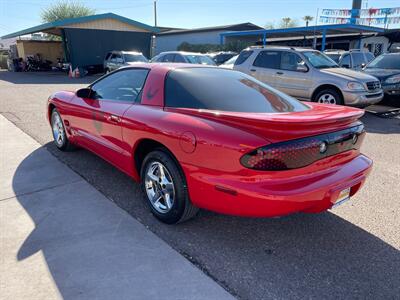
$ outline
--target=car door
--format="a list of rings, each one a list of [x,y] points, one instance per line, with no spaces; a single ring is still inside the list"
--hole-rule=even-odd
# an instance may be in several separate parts
[[[76,112],[69,122],[73,132],[77,137],[77,141],[115,165],[124,168],[121,158],[124,154],[124,142],[122,138],[122,119],[124,112],[136,102],[140,97],[143,86],[149,70],[147,69],[133,68],[135,69],[125,69],[118,71],[100,79],[90,86],[91,92],[89,98],[81,98],[76,96],[72,101]]]
[[[280,63],[279,70],[276,71],[275,87],[281,91],[292,96],[300,98],[308,98],[312,87],[313,79],[310,74],[309,69],[305,61],[301,58],[299,54],[293,52],[287,51],[281,51],[280,59]]]
[[[261,81],[271,86],[275,87],[276,83],[276,76],[279,71],[280,59],[280,55],[281,55],[280,51],[272,50],[264,50],[259,52],[252,65],[250,65],[249,74]]]

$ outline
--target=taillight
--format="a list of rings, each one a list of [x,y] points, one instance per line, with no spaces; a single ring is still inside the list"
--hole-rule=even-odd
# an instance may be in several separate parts
[[[364,125],[360,125],[348,129],[321,135],[272,144],[259,148],[241,157],[241,164],[250,169],[270,171],[286,170],[304,167],[313,163],[318,160],[343,152],[354,149],[359,149],[365,134]]]

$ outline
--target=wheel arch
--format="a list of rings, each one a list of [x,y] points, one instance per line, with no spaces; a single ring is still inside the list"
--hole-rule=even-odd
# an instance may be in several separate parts
[[[332,89],[336,91],[341,97],[344,102],[344,97],[342,91],[336,85],[330,84],[322,84],[316,88],[312,94],[311,99],[313,101],[317,100],[316,99],[317,94],[321,91],[327,89]]]
[[[169,154],[175,162],[184,175],[184,173],[180,164],[178,160],[171,150],[167,146],[160,142],[150,138],[143,138],[137,142],[134,148],[133,153],[133,167],[137,177],[138,182],[140,179],[140,173],[143,161],[147,154],[155,150],[162,150]]]
[[[56,107],[54,103],[50,102],[49,101],[47,113],[47,117],[49,121],[50,124],[51,122],[51,116],[52,112]]]

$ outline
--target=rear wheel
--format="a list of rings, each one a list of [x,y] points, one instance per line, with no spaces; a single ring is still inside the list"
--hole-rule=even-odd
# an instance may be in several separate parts
[[[335,90],[333,89],[324,89],[317,93],[317,94],[314,100],[316,102],[324,104],[343,105],[344,103],[342,96]]]
[[[186,181],[183,173],[173,158],[166,152],[162,150],[157,150],[148,154],[144,159],[141,170],[141,176],[142,180],[141,184],[148,203],[153,215],[161,221],[168,224],[173,224],[185,221],[193,217],[197,214],[198,210],[190,201],[187,189]]]
[[[56,108],[55,107],[52,111],[51,116],[51,124],[54,142],[58,149],[62,150],[63,151],[69,150],[70,146],[70,144],[66,134],[65,128],[60,115]]]

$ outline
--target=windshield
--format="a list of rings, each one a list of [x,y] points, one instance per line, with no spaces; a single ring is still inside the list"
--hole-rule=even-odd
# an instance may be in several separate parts
[[[224,63],[222,64],[225,65],[229,65],[234,64],[236,60],[238,57],[238,55],[236,55],[234,56],[228,60]]]
[[[306,57],[306,58],[310,64],[316,68],[320,69],[325,68],[335,68],[339,67],[337,63],[326,55],[318,51],[305,51],[301,53]]]
[[[124,54],[125,63],[126,62],[147,62],[148,60],[141,54]]]
[[[376,58],[367,65],[367,68],[372,68],[391,69],[400,69],[400,55],[396,54],[392,55],[382,55]]]
[[[326,55],[337,63],[339,63],[339,59],[341,55],[339,54],[326,54]]]
[[[306,105],[295,99],[283,93],[276,90],[248,75],[240,72],[221,68],[217,68],[198,67],[196,68],[186,68],[176,69],[169,72],[165,84],[165,106],[172,107],[238,112],[268,113],[304,111],[310,109]]]
[[[212,65],[216,65],[214,61],[209,57],[205,55],[184,55],[185,57],[190,63],[195,64]]]

